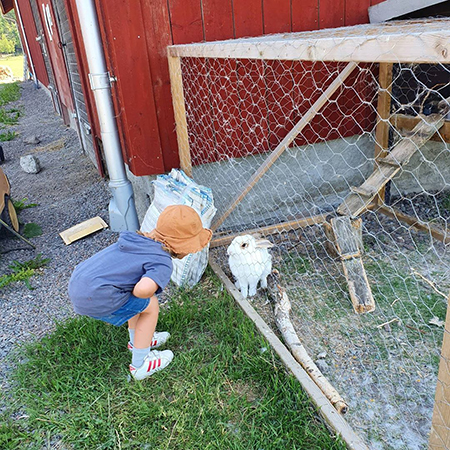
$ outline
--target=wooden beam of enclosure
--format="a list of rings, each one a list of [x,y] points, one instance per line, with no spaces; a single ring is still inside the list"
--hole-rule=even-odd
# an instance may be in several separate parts
[[[170,76],[171,90],[174,113],[180,161],[180,168],[190,177],[192,177],[192,164],[190,154],[185,104],[182,78],[181,61],[179,57],[173,57],[169,55],[168,60]]]
[[[392,80],[392,75],[393,63],[380,63],[379,74],[379,79],[380,89],[378,97],[377,112],[377,120],[375,138],[375,152],[374,156],[376,161],[380,158],[387,157],[389,141],[389,128],[390,130],[389,120],[391,104]],[[385,188],[383,186],[373,201],[379,205],[384,202],[384,198]]]
[[[380,205],[374,212],[379,212],[391,218],[394,218],[401,222],[403,222],[420,231],[427,232],[432,235],[434,239],[438,240],[446,244],[450,243],[450,234],[441,229],[426,222],[424,222],[417,218],[403,213],[391,207],[384,205]]]
[[[258,234],[265,236],[284,231],[296,230],[297,229],[325,222],[328,214],[323,214],[321,215],[313,216],[301,219],[282,223],[244,231],[244,232],[235,233],[230,235],[222,236],[216,238],[211,241],[210,248],[218,247],[229,244],[235,237],[244,233],[247,234]]]
[[[450,53],[447,44],[450,38],[450,18],[433,19],[397,21],[376,24],[371,24],[295,33],[269,35],[258,37],[172,46],[168,47],[169,55],[182,57],[229,58],[277,60],[334,61],[405,63],[450,63]]]
[[[423,117],[413,130],[411,135],[400,140],[386,157],[378,160],[377,168],[361,186],[351,188],[352,191],[337,209],[338,214],[352,217],[356,217],[363,213],[371,203],[382,187],[398,173],[404,165],[408,163],[412,155],[431,138],[431,136],[444,124],[444,116],[440,114],[434,114],[429,116]]]
[[[421,119],[417,117],[410,116],[402,114],[395,114],[390,117],[390,122],[395,129],[401,134],[405,134],[411,131],[417,124]],[[450,143],[450,120],[445,120],[443,127],[433,135],[430,140],[442,142]]]
[[[336,78],[325,91],[302,117],[298,123],[293,128],[266,159],[250,179],[242,191],[231,204],[227,210],[212,226],[213,231],[217,229],[255,185],[270,168],[298,135],[310,122],[327,102],[358,65],[351,61],[338,75]]]
[[[336,410],[318,387],[275,334],[259,315],[247,300],[243,298],[240,293],[231,281],[217,264],[210,258],[209,262],[210,266],[247,316],[253,321],[257,328],[279,356],[284,364],[296,378],[309,396],[319,412],[327,423],[342,439],[346,443],[348,448],[354,450],[368,450],[367,446],[359,436],[354,431],[340,414]]]
[[[450,300],[449,294],[447,305],[447,310],[445,327],[439,366],[438,377],[435,394],[435,400],[433,413],[431,430],[429,440],[429,450],[444,450],[449,448],[450,436],[450,310],[449,306]]]

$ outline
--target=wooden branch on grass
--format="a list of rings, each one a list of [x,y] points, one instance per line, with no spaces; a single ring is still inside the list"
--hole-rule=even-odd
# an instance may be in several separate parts
[[[447,299],[447,295],[437,289],[434,283],[418,272],[414,269],[412,267],[411,272],[412,274],[419,277],[420,278],[433,288],[434,291],[445,298],[446,299]]]
[[[323,375],[306,351],[297,334],[289,317],[291,308],[291,304],[284,288],[278,285],[278,293],[274,311],[276,324],[282,335],[284,341],[294,357],[301,365],[339,413],[344,415],[348,410],[348,405],[336,390]]]

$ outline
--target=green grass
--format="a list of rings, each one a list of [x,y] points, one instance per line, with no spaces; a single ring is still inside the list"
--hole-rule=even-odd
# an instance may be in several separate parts
[[[24,282],[29,289],[32,289],[30,282],[30,278],[36,274],[37,270],[45,266],[51,260],[47,258],[43,259],[41,255],[38,255],[37,257],[31,260],[22,263],[15,261],[8,267],[11,269],[11,273],[0,276],[0,289],[12,283],[19,282]]]
[[[21,94],[20,89],[18,82],[14,82],[12,83],[0,85],[0,106],[3,106],[11,102],[19,100]]]
[[[343,442],[332,437],[315,412],[296,379],[287,373],[266,342],[213,276],[209,274],[201,285],[189,291],[178,291],[170,301],[170,308],[162,308],[158,329],[171,331],[170,346],[175,354],[174,361],[167,369],[142,382],[127,381],[130,354],[126,348],[127,336],[126,326],[118,328],[87,318],[74,318],[58,325],[54,333],[27,347],[26,353],[20,356],[26,360],[15,373],[14,409],[22,412],[22,419],[13,421],[5,413],[2,421],[8,423],[0,431],[0,448],[5,449],[25,448],[30,449],[49,448],[59,444],[72,449],[268,449],[345,449]]]
[[[17,138],[17,133],[14,131],[8,131],[4,133],[0,133],[0,142],[4,142],[13,140],[16,136]]]
[[[17,78],[21,79],[23,78],[24,66],[23,55],[18,55],[20,56],[12,56],[0,59],[0,65],[7,66],[12,70],[13,74],[14,77]]]
[[[38,206],[38,204],[34,203],[28,203],[28,198],[24,198],[21,200],[13,201],[13,204],[16,211],[18,213],[23,210],[25,209],[32,208]]]
[[[8,109],[0,108],[0,123],[1,123],[5,125],[16,125],[18,122],[19,117],[21,116],[21,112],[19,110],[15,109]]]

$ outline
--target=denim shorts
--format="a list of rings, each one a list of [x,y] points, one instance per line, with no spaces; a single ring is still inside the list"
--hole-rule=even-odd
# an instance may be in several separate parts
[[[120,308],[116,311],[112,313],[105,316],[99,317],[92,317],[94,318],[111,324],[116,326],[120,326],[127,322],[131,318],[145,310],[148,306],[150,302],[150,298],[138,298],[131,294],[127,302]]]

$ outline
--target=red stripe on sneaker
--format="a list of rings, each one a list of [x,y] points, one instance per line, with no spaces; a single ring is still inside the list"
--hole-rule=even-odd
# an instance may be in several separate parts
[[[162,366],[161,365],[161,358],[159,358],[158,361],[158,367]]]
[[[147,371],[148,372],[149,372],[153,369],[151,367],[153,362],[153,361],[150,361],[149,364]]]

